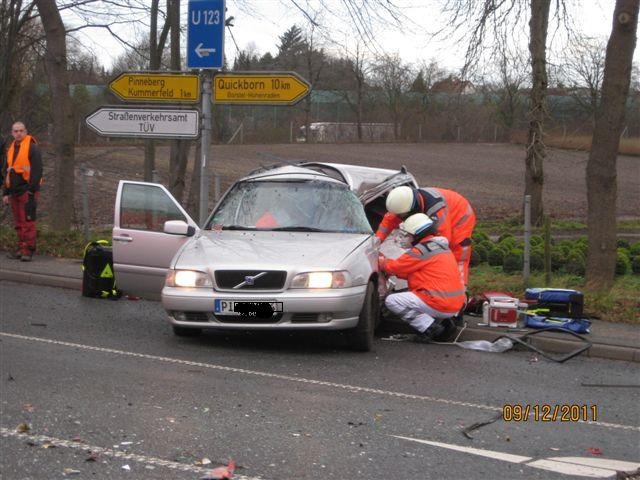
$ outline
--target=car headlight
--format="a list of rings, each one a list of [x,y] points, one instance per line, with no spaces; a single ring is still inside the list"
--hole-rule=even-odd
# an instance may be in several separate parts
[[[168,270],[164,285],[171,287],[189,287],[187,288],[213,287],[211,279],[207,273],[198,271],[188,270]]]
[[[292,281],[291,288],[325,289],[332,288],[345,288],[351,286],[351,279],[349,273],[345,271],[339,271],[335,272],[309,272],[296,275]]]

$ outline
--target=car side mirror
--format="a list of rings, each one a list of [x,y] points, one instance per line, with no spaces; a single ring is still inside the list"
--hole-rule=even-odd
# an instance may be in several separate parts
[[[190,237],[194,235],[196,231],[195,227],[189,225],[185,222],[181,220],[173,220],[164,222],[164,232],[170,234],[178,235],[182,235]]]

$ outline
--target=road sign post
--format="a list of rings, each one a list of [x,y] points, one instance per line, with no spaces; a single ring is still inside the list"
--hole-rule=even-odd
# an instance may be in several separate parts
[[[220,104],[263,105],[293,105],[307,96],[311,88],[308,82],[294,72],[236,72],[232,73],[217,74],[214,81],[214,102]]]
[[[145,107],[114,107],[101,107],[87,116],[85,120],[87,125],[96,132],[103,136],[148,138],[176,138],[193,139],[199,136],[199,111],[173,108]]]
[[[224,56],[225,0],[190,0],[188,6],[187,53],[187,66],[191,69],[203,69],[204,77],[202,99],[202,133],[201,140],[199,216],[200,224],[203,225],[208,212],[208,176],[207,168],[211,136],[212,115],[211,94],[211,73],[206,70],[215,70],[223,68]]]
[[[110,90],[123,101],[163,102],[182,102],[197,103],[200,99],[200,82],[198,76],[175,73],[125,72],[112,80],[109,84]]]
[[[207,167],[211,140],[212,118],[212,111],[211,92],[212,88],[211,81],[211,73],[206,70],[203,72],[204,78],[203,83],[202,102],[202,124],[201,147],[200,178],[199,219],[200,225],[203,226],[207,216],[208,210],[209,188],[208,190],[209,183]]]
[[[187,65],[189,69],[222,69],[224,57],[225,0],[190,0],[188,6]]]

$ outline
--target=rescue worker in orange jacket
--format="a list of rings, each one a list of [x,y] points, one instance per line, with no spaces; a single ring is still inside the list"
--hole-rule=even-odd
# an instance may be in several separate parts
[[[435,236],[437,225],[431,218],[421,212],[409,217],[398,227],[412,236],[413,248],[396,259],[388,259],[381,254],[379,260],[380,269],[389,274],[408,281],[409,291],[389,295],[385,300],[387,308],[407,322],[420,333],[419,340],[428,340],[438,336],[444,332],[445,328],[438,320],[447,319],[456,316],[466,302],[465,288],[460,277],[456,261],[445,238],[441,236]]]
[[[448,241],[452,252],[457,262],[460,275],[465,286],[468,284],[469,266],[471,251],[471,236],[476,223],[475,214],[469,202],[461,195],[454,191],[441,188],[428,188],[416,189],[405,185],[394,189],[390,192],[386,200],[387,212],[379,226],[376,235],[382,242],[394,230],[398,227],[404,218],[417,213],[423,213],[431,217],[436,223],[438,235],[445,237]]]
[[[15,228],[18,239],[18,248],[8,253],[7,257],[24,261],[30,261],[36,248],[36,227],[35,214],[42,175],[42,162],[40,150],[35,139],[28,134],[23,122],[15,122],[12,127],[13,142],[11,142],[2,165],[2,173],[3,183],[2,192],[4,205],[11,205]]]

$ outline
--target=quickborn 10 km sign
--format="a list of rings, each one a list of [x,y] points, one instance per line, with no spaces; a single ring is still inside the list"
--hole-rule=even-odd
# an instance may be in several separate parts
[[[87,116],[86,121],[87,125],[99,134],[105,136],[133,137],[142,138],[197,138],[199,133],[199,110],[188,110],[164,108],[107,107],[102,107]]]
[[[236,72],[219,74],[214,77],[214,102],[226,104],[283,105],[292,105],[300,101],[309,93],[310,87],[307,82],[294,72]]]

